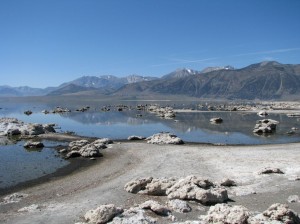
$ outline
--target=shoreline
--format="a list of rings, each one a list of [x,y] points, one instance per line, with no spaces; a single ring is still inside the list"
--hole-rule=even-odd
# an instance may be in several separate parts
[[[274,202],[287,202],[287,194],[300,194],[300,181],[292,181],[293,176],[300,176],[300,154],[299,149],[300,143],[246,146],[219,146],[198,144],[170,145],[153,145],[138,141],[132,142],[116,142],[109,148],[103,150],[103,156],[90,166],[84,168],[65,176],[58,177],[19,191],[29,195],[18,203],[0,205],[0,223],[74,223],[80,221],[87,210],[93,209],[102,204],[112,203],[128,207],[135,203],[141,203],[150,197],[127,193],[123,189],[124,185],[133,179],[150,176],[157,177],[183,177],[189,175],[195,175],[206,177],[215,182],[220,181],[224,176],[237,180],[238,186],[229,190],[229,197],[234,201],[229,203],[239,205],[244,205],[252,211],[264,211]],[[255,173],[260,169],[268,166],[275,166],[280,168],[286,173],[282,175],[275,174],[264,176],[260,176]],[[203,206],[204,211],[197,211],[197,205],[191,203],[194,207],[193,212],[183,217],[179,216],[181,220],[192,219],[208,210],[209,206]],[[30,215],[26,212],[18,212],[19,209],[30,206],[35,203],[41,207],[38,211],[30,211]],[[300,203],[289,203],[290,207],[300,213]],[[164,202],[166,197],[156,198]]]

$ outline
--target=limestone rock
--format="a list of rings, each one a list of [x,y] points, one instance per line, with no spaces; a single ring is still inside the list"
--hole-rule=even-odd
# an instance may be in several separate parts
[[[113,224],[154,224],[158,223],[156,219],[150,217],[145,215],[145,211],[142,209],[138,207],[134,207],[129,209],[124,211],[124,212],[113,219],[110,223]]]
[[[289,209],[288,205],[282,204],[277,203],[272,205],[265,211],[263,213],[253,217],[249,218],[248,221],[249,224],[265,223],[284,224],[298,224],[300,223],[300,219],[298,215],[293,211]]]
[[[158,178],[146,177],[148,178],[143,178],[137,179],[127,183],[125,186],[125,190],[128,192],[132,193],[136,193],[149,195],[160,196],[166,196],[166,190],[171,187],[176,183],[177,179],[175,178]]]
[[[184,213],[189,212],[191,211],[191,207],[189,206],[187,202],[179,199],[175,199],[173,200],[169,200],[167,203],[168,206],[173,210],[177,212]]]
[[[226,178],[224,179],[220,182],[221,187],[222,186],[229,187],[236,186],[236,182],[230,179]]]
[[[270,174],[275,173],[279,174],[283,174],[285,173],[278,168],[265,168],[261,170],[261,172],[260,170],[258,174],[261,174],[259,175],[264,174]]]
[[[138,136],[132,135],[134,136],[130,136],[129,135],[128,140],[142,140],[146,139],[146,138],[142,136]]]
[[[195,200],[198,201],[203,204],[209,204],[222,203],[228,200],[228,197],[227,190],[223,188],[210,188],[214,186],[213,183],[206,179],[201,178],[194,176],[189,176],[180,180],[170,188],[168,189],[167,189],[166,193],[169,199]]]
[[[298,195],[290,195],[288,198],[288,202],[291,203],[300,202],[300,199]]]
[[[18,203],[19,202],[23,199],[29,196],[27,195],[29,194],[21,193],[14,193],[12,194],[7,196],[3,198],[2,202],[0,202],[0,204]]]
[[[43,148],[44,146],[45,145],[41,142],[35,142],[29,141],[24,144],[24,148],[30,149],[37,148]]]
[[[69,145],[69,149],[70,151],[74,150],[78,151],[84,146],[90,143],[89,142],[89,141],[82,139],[84,140],[79,140],[70,142]]]
[[[170,211],[167,207],[163,206],[157,202],[152,200],[149,200],[140,205],[140,208],[145,209],[149,209],[155,213],[162,216],[169,216],[167,215],[171,212]]]
[[[152,181],[153,177],[148,177],[144,178],[141,178],[133,180],[125,184],[127,185],[124,186],[124,190],[130,193],[134,193],[135,194],[139,192],[140,191],[145,189],[146,185]]]
[[[267,116],[269,114],[265,111],[260,111],[256,114],[262,117]]]
[[[95,209],[96,210],[91,210],[87,212],[84,216],[85,220],[89,223],[103,224],[108,222],[114,218],[117,215],[123,212],[123,208],[119,208],[112,204],[107,204],[109,205],[102,205]]]
[[[217,118],[211,118],[210,121],[212,123],[217,123],[215,124],[219,123],[222,123],[223,121],[224,120],[220,117],[215,117]]]
[[[279,122],[275,120],[269,119],[265,119],[261,120],[258,120],[254,128],[253,132],[257,134],[261,134],[272,133],[276,130],[277,125]]]
[[[184,143],[180,138],[173,134],[165,132],[160,132],[162,133],[155,134],[147,138],[147,143],[152,144],[182,144]]]
[[[201,216],[200,219],[204,221],[204,223],[220,223],[241,224],[247,224],[247,220],[250,216],[250,212],[245,207],[241,206],[234,206],[226,204],[218,204],[214,206],[211,206],[206,216]]]

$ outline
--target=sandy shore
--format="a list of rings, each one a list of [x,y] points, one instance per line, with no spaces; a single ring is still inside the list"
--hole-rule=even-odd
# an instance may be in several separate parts
[[[91,162],[96,164],[63,177],[56,178],[44,183],[19,191],[29,195],[18,203],[0,204],[0,223],[74,223],[80,221],[87,210],[93,209],[102,204],[112,203],[125,208],[129,207],[136,203],[140,203],[150,198],[163,202],[167,200],[166,197],[154,197],[131,194],[123,190],[124,185],[129,181],[136,178],[149,176],[158,177],[184,177],[190,175],[195,175],[205,177],[217,182],[226,177],[236,180],[238,186],[229,189],[229,196],[232,204],[243,205],[253,212],[261,212],[267,209],[272,203],[287,203],[288,195],[300,195],[300,181],[294,181],[295,177],[300,176],[300,143],[279,145],[245,146],[218,146],[195,144],[187,144],[178,146],[172,145],[153,145],[142,142],[123,142],[114,144],[109,148],[103,150],[103,157]],[[180,220],[196,219],[200,214],[204,214],[210,207],[191,203],[193,211],[184,215],[174,214]],[[258,175],[259,170],[266,167],[273,167],[280,168],[285,174]],[[300,203],[289,203],[289,207],[300,214]],[[20,212],[20,209],[34,204],[38,205],[38,209]],[[171,221],[164,217],[160,223],[167,223]]]

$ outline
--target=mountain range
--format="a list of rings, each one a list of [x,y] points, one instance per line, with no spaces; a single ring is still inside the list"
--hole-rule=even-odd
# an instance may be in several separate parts
[[[62,84],[57,87],[49,87],[44,89],[25,87],[18,87],[0,86],[0,96],[37,96],[50,95],[55,96],[80,94],[78,95],[87,95],[102,94],[111,95],[119,97],[127,97],[157,95],[182,95],[199,98],[220,99],[249,99],[247,100],[262,99],[268,100],[275,99],[299,99],[300,93],[300,64],[283,64],[273,61],[268,61],[250,65],[240,69],[236,69],[231,66],[217,67],[210,67],[200,71],[188,69],[178,69],[159,78],[155,77],[146,77],[135,75],[120,78],[113,76],[84,76],[75,80]]]

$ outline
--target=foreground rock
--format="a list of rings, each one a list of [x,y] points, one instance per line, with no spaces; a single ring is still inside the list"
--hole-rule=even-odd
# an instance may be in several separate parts
[[[149,195],[162,196],[166,195],[170,199],[194,200],[204,204],[211,204],[222,203],[228,200],[228,196],[226,188],[217,187],[211,182],[206,179],[194,176],[188,176],[188,177],[176,180],[176,178],[169,178],[155,179],[151,177],[138,179],[131,181],[126,184],[124,188],[127,192],[145,194]]]
[[[249,224],[265,223],[284,224],[298,224],[300,223],[300,219],[298,215],[287,206],[288,205],[282,204],[277,203],[272,205],[269,208],[261,214],[258,215],[254,217],[249,218],[248,221]]]
[[[171,187],[177,182],[176,178],[159,178],[147,177],[145,178],[139,178],[134,180],[127,183],[124,188],[127,192],[131,193],[135,193],[158,196],[166,196],[166,190]]]
[[[116,205],[110,204],[106,205],[102,205],[95,209],[96,210],[91,210],[87,212],[84,216],[85,220],[89,223],[103,224],[108,222],[114,218],[117,215],[123,212],[123,209],[115,206]]]
[[[184,144],[184,143],[180,138],[173,134],[165,132],[160,132],[162,133],[155,134],[147,138],[146,137],[147,143],[152,144],[173,144],[177,145],[180,144]]]
[[[66,158],[79,157],[77,156],[88,157],[98,157],[103,155],[100,153],[101,149],[103,149],[107,148],[106,144],[110,144],[113,142],[109,139],[105,138],[102,139],[98,139],[91,143],[87,140],[81,140],[73,141],[69,143],[69,148],[63,151],[67,151]]]
[[[146,215],[144,210],[138,207],[133,207],[131,208],[126,210],[121,214],[114,218],[110,223],[113,224],[140,224],[138,223],[145,224],[154,224],[158,223],[156,219],[153,218]]]
[[[169,199],[173,199],[192,200],[196,201],[202,204],[211,204],[222,203],[228,200],[228,197],[227,190],[223,188],[212,188],[206,189],[206,187],[200,185],[205,182],[200,181],[199,185],[195,182],[193,180],[183,179],[177,183],[171,188],[167,190],[167,195]]]
[[[176,199],[168,201],[167,205],[173,210],[180,213],[186,213],[191,211],[192,210],[190,206],[189,206],[187,202],[179,199]]]
[[[226,204],[217,204],[217,205],[210,207],[209,211],[208,211],[207,215],[199,217],[205,223],[218,223],[243,224],[247,224],[247,221],[250,216],[250,213],[247,208],[246,208],[242,206],[233,206]]]

